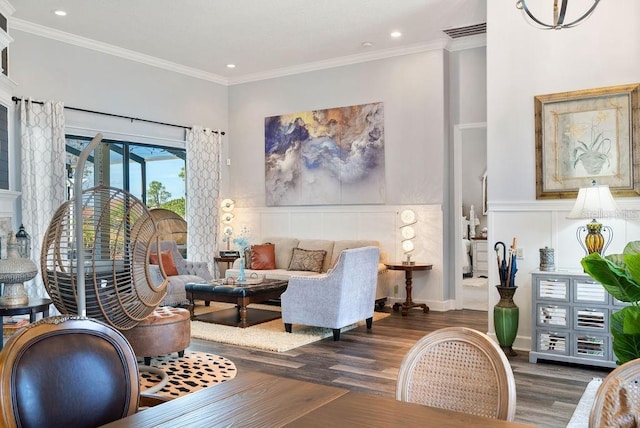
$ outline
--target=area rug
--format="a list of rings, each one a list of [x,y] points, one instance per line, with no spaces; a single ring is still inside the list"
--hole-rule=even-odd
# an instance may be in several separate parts
[[[177,353],[151,359],[151,365],[166,372],[168,376],[168,383],[157,394],[173,398],[219,383],[232,379],[236,376],[236,367],[234,363],[226,358],[214,354],[192,351],[185,351],[184,357],[178,357]],[[161,380],[160,376],[149,372],[141,371],[140,378],[140,391],[156,386]]]
[[[595,400],[595,396],[598,389],[602,382],[602,378],[594,378],[587,386],[566,428],[587,428],[590,414],[591,408]]]
[[[191,321],[191,337],[211,341],[277,352],[283,352],[332,336],[332,329],[317,327],[293,325],[292,333],[286,333],[281,319],[271,321],[246,328],[241,328],[196,321]],[[391,315],[388,313],[374,312],[374,324],[373,329],[375,329],[375,322]],[[365,325],[365,321],[342,328],[340,332],[345,332],[353,329],[360,325]],[[270,310],[276,310],[277,307],[269,307]]]

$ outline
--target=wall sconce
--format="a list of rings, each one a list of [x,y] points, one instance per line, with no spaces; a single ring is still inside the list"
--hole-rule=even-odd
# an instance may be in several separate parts
[[[584,226],[580,226],[576,232],[576,236],[581,246],[585,251],[587,255],[596,252],[602,255],[610,243],[613,237],[613,232],[612,228],[608,226],[604,226],[596,221],[596,218],[611,218],[616,216],[617,212],[617,207],[608,186],[604,185],[597,186],[594,179],[591,187],[580,188],[575,204],[567,218],[570,219],[592,219],[592,221]],[[608,237],[605,241],[602,231],[606,233]]]
[[[19,230],[15,235],[18,247],[18,252],[21,257],[30,259],[31,253],[31,238],[24,228],[23,224],[21,224]]]
[[[411,259],[411,254],[415,248],[413,241],[416,235],[413,225],[417,222],[415,211],[407,209],[400,212],[400,218],[403,224],[400,228],[402,238],[401,243],[402,249],[407,259],[401,263],[408,265],[416,264]]]
[[[516,8],[522,10],[523,15],[542,29],[561,29],[574,27],[583,21],[591,15],[600,1],[601,0],[591,0],[594,2],[589,9],[576,19],[565,24],[568,0],[561,0],[559,7],[558,0],[553,0],[553,20],[552,24],[545,23],[534,15],[526,4],[526,0],[518,0],[516,3]]]
[[[231,236],[233,236],[233,228],[231,225],[235,217],[232,212],[235,207],[235,202],[231,199],[225,199],[221,201],[220,206],[223,212],[221,216],[221,221],[224,225],[223,229],[224,241],[226,241],[226,249],[230,251],[230,246]]]

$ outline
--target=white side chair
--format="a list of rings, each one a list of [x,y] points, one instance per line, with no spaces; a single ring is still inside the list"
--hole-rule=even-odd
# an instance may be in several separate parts
[[[415,403],[502,420],[513,421],[515,416],[516,400],[516,391],[512,368],[500,347],[486,335],[476,330],[464,327],[450,327],[437,330],[423,337],[408,351],[401,364],[397,381],[396,396],[397,400]]]
[[[635,359],[616,368],[606,376],[597,391],[593,405],[591,409],[588,426],[593,428],[612,427],[640,426],[640,359]]]
[[[291,333],[293,324],[322,327],[333,329],[334,340],[339,340],[341,328],[366,319],[367,328],[371,329],[375,304],[379,257],[379,247],[370,246],[342,251],[334,267],[325,274],[317,275],[311,277],[291,276],[287,289],[281,296],[282,319],[287,332]]]

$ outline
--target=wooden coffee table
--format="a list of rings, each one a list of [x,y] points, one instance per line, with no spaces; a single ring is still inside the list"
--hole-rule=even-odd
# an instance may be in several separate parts
[[[210,283],[188,283],[185,287],[192,320],[235,326],[244,328],[257,324],[281,318],[281,312],[265,310],[246,307],[252,303],[258,303],[277,298],[287,289],[288,281],[282,280],[264,279],[261,283],[253,285],[224,284],[220,281],[214,281]],[[195,316],[194,311],[194,300],[201,300],[231,303],[235,303],[237,307],[224,310],[209,312]]]

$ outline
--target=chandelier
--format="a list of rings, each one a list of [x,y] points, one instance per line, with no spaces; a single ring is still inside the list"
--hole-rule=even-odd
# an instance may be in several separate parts
[[[538,25],[543,29],[557,29],[570,28],[576,26],[591,15],[601,0],[590,0],[594,3],[578,18],[569,22],[565,22],[567,10],[568,0],[553,0],[553,21],[551,24],[543,22],[542,19],[537,18],[530,10],[525,0],[518,0],[516,3],[516,7],[522,11],[524,15],[530,19],[533,23]]]

